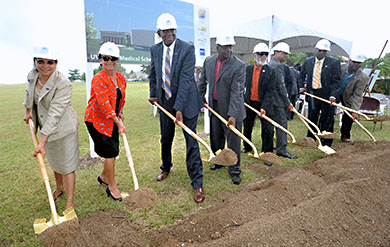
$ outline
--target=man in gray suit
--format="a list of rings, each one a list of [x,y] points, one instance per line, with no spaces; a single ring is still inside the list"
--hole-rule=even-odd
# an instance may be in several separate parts
[[[188,43],[176,38],[176,32],[177,26],[175,18],[168,13],[164,13],[158,18],[157,23],[158,34],[163,41],[151,47],[151,69],[149,77],[150,94],[149,101],[153,104],[157,102],[173,115],[176,115],[176,121],[180,121],[193,131],[196,132],[196,128],[198,115],[202,106],[201,101],[194,77],[195,59],[194,46]],[[194,200],[198,203],[203,202],[204,198],[203,185],[203,171],[198,142],[186,132],[183,130],[186,141],[187,154],[186,159],[187,171],[191,180],[191,184],[194,190]],[[161,149],[162,163],[160,167],[161,171],[157,178],[158,181],[162,181],[167,178],[173,165],[171,149],[175,131],[175,123],[167,116],[160,112]]]
[[[290,53],[288,44],[283,42],[279,42],[273,49],[274,55],[271,60],[268,64],[274,71],[275,75],[275,89],[273,97],[274,101],[274,113],[271,117],[278,123],[282,126],[287,129],[287,122],[286,109],[292,112],[293,106],[289,100],[285,84],[285,65],[280,63],[285,61],[289,53]],[[287,151],[287,134],[277,128],[276,131],[277,142],[276,143],[276,151],[277,155],[291,159],[295,159],[299,157],[292,154]]]
[[[216,42],[218,55],[214,55],[206,58],[204,65],[199,85],[200,97],[205,100],[205,96],[208,83],[209,85],[209,91],[208,100],[210,107],[217,111],[223,117],[228,120],[228,124],[236,128],[241,132],[242,126],[242,122],[246,115],[244,103],[245,65],[242,61],[232,55],[232,48],[235,43],[233,35],[218,36]],[[238,159],[237,163],[233,166],[228,166],[228,171],[234,184],[240,184],[241,180],[240,175],[241,171],[240,166],[240,149],[241,140],[239,136],[229,129],[215,116],[211,113],[210,118],[211,131],[210,136],[211,149],[214,152],[225,147],[225,140],[227,139],[228,148],[232,149],[237,155]],[[209,169],[216,170],[223,166],[215,165]]]
[[[361,69],[361,66],[365,59],[365,56],[360,54],[352,53],[348,64],[341,64],[341,79],[340,98],[342,105],[353,109],[354,110],[359,110],[363,100],[363,93],[364,89],[368,82],[369,78]],[[350,142],[350,132],[352,127],[353,121],[349,116],[344,113],[342,117],[341,138],[342,142]],[[357,113],[352,113],[353,118],[357,119]]]

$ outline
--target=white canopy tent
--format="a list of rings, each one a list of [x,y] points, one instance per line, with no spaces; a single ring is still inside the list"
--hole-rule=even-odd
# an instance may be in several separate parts
[[[331,50],[328,54],[342,56],[347,56],[350,54],[352,46],[352,42],[323,33],[303,26],[298,25],[292,22],[281,19],[275,16],[269,16],[264,18],[244,23],[229,29],[229,33],[231,33],[235,36],[236,44],[234,48],[234,54],[241,58],[244,61],[248,61],[252,59],[252,52],[255,45],[260,42],[264,42],[268,44],[271,51],[274,44],[282,41],[289,44],[291,52],[315,52],[315,46],[318,40],[323,38],[328,39],[331,43]],[[211,53],[216,54],[215,38],[211,38]]]

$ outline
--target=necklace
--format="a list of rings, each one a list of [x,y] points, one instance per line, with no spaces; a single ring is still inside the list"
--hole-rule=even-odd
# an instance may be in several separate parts
[[[37,80],[39,85],[42,87],[44,87],[44,84],[42,84],[40,78],[37,79],[39,80]]]

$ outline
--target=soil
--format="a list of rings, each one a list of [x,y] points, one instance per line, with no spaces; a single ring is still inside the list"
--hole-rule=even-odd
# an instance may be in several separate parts
[[[135,191],[128,196],[128,197],[124,198],[124,202],[129,209],[133,210],[137,208],[142,208],[146,209],[152,206],[157,203],[158,199],[157,195],[152,189],[148,188],[143,188]]]
[[[53,227],[37,236],[40,241],[50,246],[205,246],[378,246],[390,246],[390,142],[354,142],[350,143],[336,143],[334,147],[337,153],[318,160],[302,168],[287,168],[279,166],[265,166],[261,164],[245,164],[250,169],[268,178],[253,184],[242,186],[239,193],[234,194],[223,202],[201,209],[174,224],[158,228],[146,228],[130,221],[128,213],[117,211],[102,211],[90,214],[83,218]]]
[[[211,159],[210,162],[215,164],[231,166],[236,164],[238,159],[236,153],[234,153],[234,151],[228,148],[225,148],[225,149],[217,151],[216,156]]]
[[[87,153],[81,157],[80,158],[80,167],[78,168],[82,169],[91,167],[103,164],[104,163],[104,159],[100,158],[101,157],[93,158],[91,157],[89,152]]]

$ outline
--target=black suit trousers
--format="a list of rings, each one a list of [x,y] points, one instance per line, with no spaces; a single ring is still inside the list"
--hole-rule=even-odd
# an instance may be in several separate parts
[[[212,114],[210,118],[210,140],[211,148],[214,153],[219,150],[223,150],[225,147],[225,142],[227,139],[227,147],[233,150],[237,155],[238,160],[236,164],[228,167],[228,171],[230,175],[237,175],[241,174],[240,163],[241,143],[241,139],[239,136],[229,129],[226,126],[219,118]],[[242,121],[236,121],[236,126],[234,127],[241,132],[242,128]],[[217,112],[219,112],[218,105],[218,101],[213,100],[213,109]]]
[[[262,152],[273,152],[273,125],[271,124],[267,121],[262,118],[259,117],[261,122],[261,130],[262,148]],[[244,136],[251,140],[253,128],[255,123],[256,116],[259,116],[254,111],[248,108],[246,108],[246,117],[243,122],[244,124]],[[260,102],[256,101],[250,101],[249,105],[260,111]],[[246,150],[252,150],[252,148],[249,144],[244,141],[243,143]]]
[[[350,131],[351,131],[353,123],[353,121],[347,114],[343,113],[342,118],[342,124],[340,132],[341,132],[341,139],[346,138],[350,139],[351,137]],[[341,101],[342,105],[346,106],[345,105],[344,100],[343,101],[343,96],[340,96]]]
[[[186,142],[186,161],[187,171],[190,178],[192,187],[195,189],[203,187],[203,170],[202,163],[200,155],[199,146],[198,142],[191,136],[183,130]],[[162,112],[160,112],[161,149],[162,164],[159,168],[164,172],[169,172],[172,167],[172,152],[171,152],[173,140],[175,133],[175,124],[172,119],[167,116]],[[197,114],[194,118],[188,119],[183,114],[183,123],[194,132],[196,133],[196,127],[198,118]],[[162,104],[163,107],[175,116],[176,112],[173,108],[174,102],[172,99],[168,100],[164,98]]]
[[[334,123],[335,107],[330,105],[330,104],[313,98],[309,98],[308,101],[309,112],[308,116],[309,120],[310,120],[318,126],[321,132],[323,131],[334,132]],[[333,139],[327,139],[321,138],[322,145],[326,145],[331,147]],[[322,98],[329,99],[321,94],[321,89],[319,90],[313,90],[313,94]],[[307,136],[315,139],[314,135],[308,130]]]

